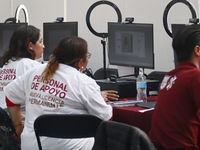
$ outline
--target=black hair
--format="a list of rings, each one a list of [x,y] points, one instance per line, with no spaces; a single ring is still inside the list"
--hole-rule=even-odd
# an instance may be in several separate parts
[[[177,55],[177,58],[178,62],[184,61],[188,61],[190,58],[193,51],[195,47],[195,46],[199,45],[200,47],[200,25],[198,25],[194,24],[194,25],[187,26],[183,28],[180,29],[175,35],[173,39],[172,46]]]

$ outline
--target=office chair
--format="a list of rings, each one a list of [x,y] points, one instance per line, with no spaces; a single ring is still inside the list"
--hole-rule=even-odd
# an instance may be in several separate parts
[[[57,138],[78,138],[95,137],[96,132],[99,125],[102,120],[99,118],[93,115],[87,114],[47,114],[39,116],[36,120],[35,119],[34,126],[35,134],[37,139],[39,150],[42,150],[41,142],[39,137],[42,136],[52,137]]]
[[[0,107],[0,126],[4,126],[8,128],[9,126],[11,128],[15,135],[16,134],[17,135],[15,131],[15,128],[14,127],[11,119],[5,110]]]
[[[0,143],[1,147],[0,150],[9,149],[16,150],[20,150],[19,143],[14,139],[13,134],[15,134],[17,136],[16,132],[11,119],[5,110],[0,107]]]
[[[100,124],[95,137],[95,142],[92,150],[138,150],[156,150],[156,149],[153,144],[148,137],[145,132],[136,127],[135,127],[125,124],[113,121],[102,121]]]

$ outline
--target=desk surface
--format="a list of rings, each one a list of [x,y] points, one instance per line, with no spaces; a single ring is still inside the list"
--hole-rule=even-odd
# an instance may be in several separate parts
[[[153,110],[144,112],[139,112],[139,110],[144,110],[147,108],[144,108],[136,106],[128,106],[126,107],[113,107],[113,120],[119,122],[125,123],[130,125],[135,126],[141,129],[147,133],[147,135],[150,130],[151,126],[151,119],[153,114]],[[158,96],[151,96],[153,97],[148,97],[147,101],[156,101],[158,100]],[[127,99],[122,99],[125,100]]]

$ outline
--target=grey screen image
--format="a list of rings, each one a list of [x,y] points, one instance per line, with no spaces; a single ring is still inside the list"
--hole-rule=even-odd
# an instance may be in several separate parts
[[[153,37],[153,24],[130,24],[112,23],[108,23],[108,53],[109,63],[112,65],[116,65],[133,67],[144,68],[154,69],[154,58]]]

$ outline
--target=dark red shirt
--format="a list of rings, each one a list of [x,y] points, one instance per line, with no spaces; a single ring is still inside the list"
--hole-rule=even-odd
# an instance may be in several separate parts
[[[171,71],[165,76],[161,85],[160,90],[158,96],[158,101],[155,107],[154,113],[152,119],[152,124],[149,136],[151,140],[155,145],[159,149],[163,149],[161,150],[168,149],[198,149],[197,141],[198,141],[200,122],[200,109],[199,111],[200,105],[200,70],[193,63],[187,62],[180,62],[178,67]]]

